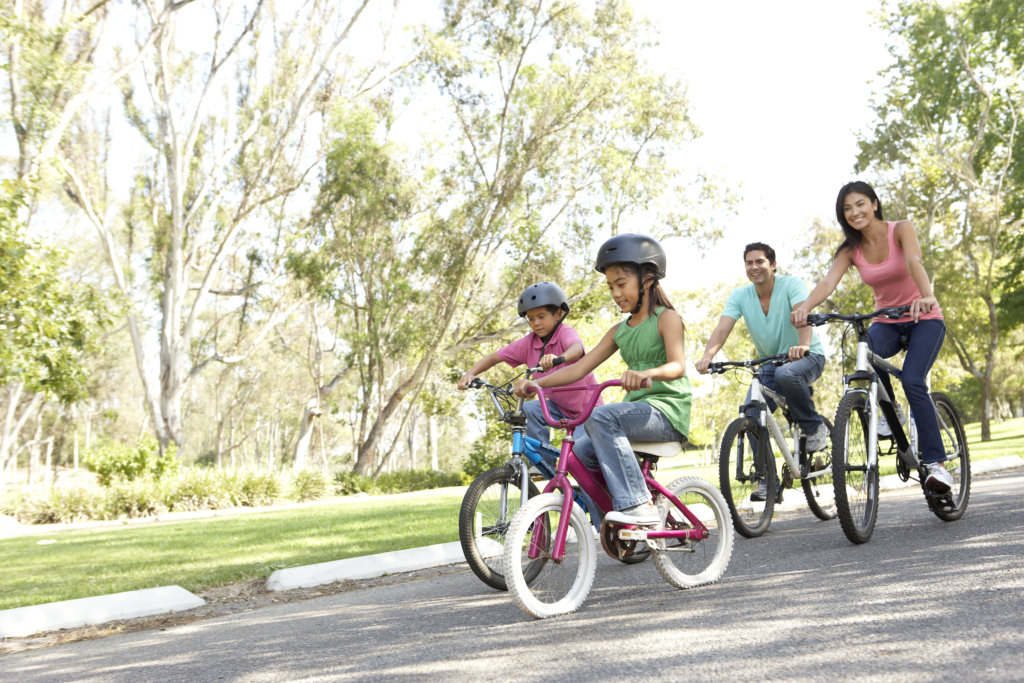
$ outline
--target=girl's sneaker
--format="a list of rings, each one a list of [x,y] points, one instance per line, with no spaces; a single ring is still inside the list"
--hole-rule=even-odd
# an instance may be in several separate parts
[[[611,511],[605,515],[605,519],[609,522],[617,524],[644,525],[661,525],[661,518],[656,507],[650,501],[646,503],[622,510]]]

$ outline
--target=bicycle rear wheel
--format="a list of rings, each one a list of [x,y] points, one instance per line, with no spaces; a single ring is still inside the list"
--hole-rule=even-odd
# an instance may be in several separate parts
[[[952,501],[952,506],[933,505],[929,506],[937,517],[945,521],[954,521],[960,519],[967,507],[970,494],[971,470],[968,447],[962,421],[956,408],[949,396],[940,392],[932,392],[931,396],[936,409],[940,434],[946,456],[945,467],[952,476],[954,481],[950,494]]]
[[[868,428],[869,422],[865,393],[846,393],[838,405],[832,437],[832,452],[835,501],[838,517],[844,533],[853,544],[866,543],[871,537],[877,516],[879,485],[877,458],[875,467],[868,468]]]
[[[804,455],[809,461],[809,476],[801,478],[801,485],[808,505],[815,516],[824,521],[835,519],[837,515],[834,494],[832,463],[831,435],[833,431],[833,423],[827,418],[823,418],[830,435],[829,442],[824,450],[814,452]]]
[[[731,513],[736,531],[745,537],[752,538],[762,535],[770,523],[776,498],[777,480],[769,435],[753,418],[741,417],[729,424],[723,436],[719,454],[720,488]],[[772,466],[759,462],[757,457],[757,445],[759,437],[766,440],[769,453],[768,461]],[[763,478],[767,482],[766,500],[752,500]]]
[[[520,509],[521,497],[519,470],[510,464],[506,465],[486,471],[477,476],[468,488],[461,505],[459,517],[459,537],[465,558],[474,574],[489,586],[498,590],[508,590],[502,568],[502,552],[508,530],[515,512]],[[528,581],[532,579],[540,569],[540,562],[533,568],[528,568],[526,574]],[[540,493],[531,480],[528,486],[528,495],[531,499]]]
[[[596,546],[591,524],[577,503],[572,505],[564,557],[557,561],[552,557],[554,536],[562,516],[563,494],[553,492],[531,498],[512,520],[503,551],[503,565],[510,594],[523,611],[535,618],[544,618],[573,612],[581,606],[591,589],[596,571]],[[532,560],[528,554],[532,543],[536,544],[540,554]],[[540,567],[532,581],[526,577],[539,563]]]
[[[666,487],[708,528],[709,536],[700,540],[662,539],[648,541],[654,553],[653,561],[662,577],[670,584],[683,589],[717,582],[724,573],[730,561],[734,542],[733,532],[729,522],[728,507],[721,493],[709,482],[697,477],[683,477],[674,481]],[[689,529],[694,527],[672,503],[660,494],[656,503],[668,529]]]

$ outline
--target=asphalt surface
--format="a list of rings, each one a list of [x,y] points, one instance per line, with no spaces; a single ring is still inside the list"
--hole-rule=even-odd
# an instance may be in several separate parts
[[[836,521],[820,522],[807,512],[779,514],[765,537],[738,540],[730,566],[721,583],[682,592],[666,585],[650,562],[626,567],[599,553],[596,586],[578,613],[537,622],[520,612],[509,596],[488,589],[467,570],[442,571],[421,580],[354,591],[156,631],[133,633],[0,657],[0,679],[26,681],[557,680],[792,680],[823,679],[901,681],[1024,679],[1024,469],[975,477],[968,513],[959,522],[942,523],[929,512],[918,489],[883,492],[877,528],[869,544],[854,546],[845,539]]]

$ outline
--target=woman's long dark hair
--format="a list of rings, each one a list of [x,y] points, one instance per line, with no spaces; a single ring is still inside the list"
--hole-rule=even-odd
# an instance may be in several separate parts
[[[873,212],[876,218],[883,220],[882,204],[873,188],[867,182],[857,180],[848,183],[839,190],[836,202],[836,216],[845,236],[844,240],[836,250],[834,257],[844,249],[859,246],[863,238],[861,232],[851,227],[846,219],[843,207],[846,197],[852,193],[858,193],[867,196],[872,202],[877,203],[877,209]]]

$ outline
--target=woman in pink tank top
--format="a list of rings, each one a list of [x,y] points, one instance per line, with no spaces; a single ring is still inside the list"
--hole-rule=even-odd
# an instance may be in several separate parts
[[[908,220],[888,222],[884,219],[881,204],[873,188],[862,180],[843,185],[837,197],[836,215],[846,237],[836,251],[830,269],[805,300],[793,308],[791,320],[797,328],[805,325],[807,314],[833,292],[851,265],[856,267],[863,281],[873,289],[876,308],[910,305],[909,315],[898,320],[876,319],[868,330],[872,351],[886,359],[906,349],[901,381],[917,426],[923,460],[928,472],[924,487],[937,492],[948,491],[954,481],[943,465],[945,458],[935,409],[929,396],[927,376],[941,348],[945,335],[945,327],[942,314],[923,263],[920,247],[913,224]],[[878,376],[890,395],[894,396],[889,375],[881,371]]]

